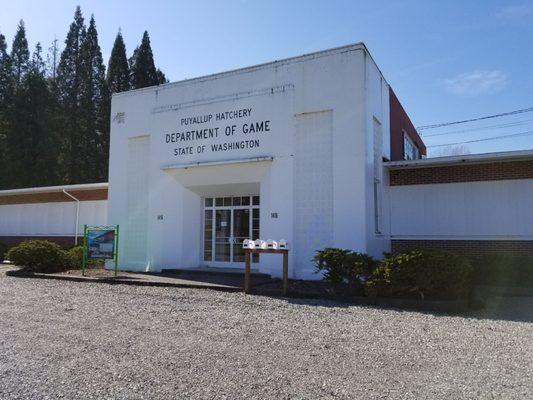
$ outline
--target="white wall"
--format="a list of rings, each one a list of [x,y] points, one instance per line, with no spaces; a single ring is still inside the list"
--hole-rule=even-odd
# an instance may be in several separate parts
[[[529,240],[533,239],[533,215],[531,211],[533,202],[533,179],[526,180],[513,180],[455,183],[418,185],[394,186],[388,188],[390,197],[391,239],[500,239]]]
[[[143,162],[149,163],[148,214],[148,252],[145,266],[127,265],[127,256],[121,258],[122,268],[159,270],[163,268],[195,267],[201,264],[201,194],[219,193],[222,187],[237,188],[234,178],[248,175],[249,179],[239,180],[240,188],[256,187],[261,197],[261,234],[264,238],[287,239],[289,243],[300,247],[290,252],[290,276],[298,278],[316,278],[309,256],[310,250],[296,240],[295,232],[305,232],[314,238],[313,247],[322,247],[331,245],[365,251],[369,242],[374,240],[368,233],[367,221],[373,222],[373,204],[366,191],[372,188],[373,174],[366,169],[372,162],[372,140],[367,138],[373,131],[371,121],[374,116],[383,123],[384,143],[388,143],[388,87],[363,47],[355,45],[278,62],[171,84],[113,95],[112,117],[123,112],[124,120],[112,118],[110,159],[109,223],[127,226],[127,204],[134,200],[128,198],[127,182],[136,173],[128,165],[128,141],[132,138],[145,135],[150,136],[150,149]],[[252,162],[236,165],[236,175],[222,174],[216,188],[209,179],[200,180],[191,186],[180,179],[180,174],[166,167],[217,161],[232,161],[264,156],[273,157],[265,173],[255,176]],[[310,186],[307,190],[328,190],[319,196],[321,205],[331,213],[326,222],[332,225],[309,230],[315,213],[305,211],[305,200],[295,194],[302,189],[296,181],[307,179]],[[218,127],[222,130],[227,124],[236,124],[237,132],[233,135],[182,143],[166,143],[166,134],[186,130]],[[207,115],[237,109],[252,109],[251,116],[227,122],[196,123],[191,126],[182,126],[182,118]],[[260,139],[260,146],[245,151],[197,152],[198,146],[247,139]],[[298,132],[302,146],[295,145],[295,136],[301,119],[309,114],[328,115],[327,123],[305,125],[311,130]],[[243,123],[270,120],[270,133],[244,135],[239,130]],[[279,276],[281,272],[278,258],[266,255],[261,257],[260,270]],[[320,153],[329,159],[321,163],[308,163],[310,170],[305,171],[301,168],[312,152]],[[193,154],[175,155],[173,149],[189,145],[194,148]],[[327,175],[321,172],[322,164],[332,165]],[[310,143],[305,143],[307,135],[320,137]],[[215,172],[219,166],[202,167]],[[293,259],[297,253],[303,254],[298,260]],[[299,219],[295,218],[295,208],[300,214]],[[129,233],[121,231],[122,238]],[[270,217],[277,212],[278,218]]]
[[[365,119],[366,139],[366,154],[365,158],[366,166],[366,188],[365,195],[366,209],[366,242],[365,251],[373,256],[380,258],[384,252],[390,251],[390,241],[387,234],[388,228],[388,207],[387,198],[384,192],[386,177],[383,168],[382,158],[390,159],[390,118],[389,95],[389,86],[381,74],[378,68],[368,55],[366,61],[366,115]],[[377,121],[381,131],[381,143],[375,143],[374,128]],[[377,187],[377,202],[375,201],[374,188],[374,179],[379,179],[381,184]],[[378,230],[376,229],[375,216],[376,212],[378,216]]]
[[[50,203],[16,204],[6,205],[0,205],[0,236],[75,236],[76,206],[76,202],[52,202]],[[78,230],[78,234],[83,234],[83,228],[84,224],[93,225],[103,225],[107,223],[107,200],[98,200],[96,201],[84,201],[80,202],[80,210]]]

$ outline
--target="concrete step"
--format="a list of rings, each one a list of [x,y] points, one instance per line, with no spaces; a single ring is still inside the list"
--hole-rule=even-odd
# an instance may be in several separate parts
[[[244,268],[224,268],[202,267],[196,268],[190,268],[168,269],[161,269],[161,276],[166,274],[171,275],[201,275],[224,276],[244,276]],[[254,278],[258,278],[271,279],[271,276],[269,274],[261,273],[256,270],[251,270],[251,273]]]

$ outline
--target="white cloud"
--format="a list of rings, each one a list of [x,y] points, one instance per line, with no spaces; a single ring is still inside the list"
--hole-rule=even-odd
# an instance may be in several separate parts
[[[504,7],[496,13],[496,17],[503,19],[510,20],[514,20],[524,18],[528,16],[533,14],[533,7],[529,4],[521,4],[519,5],[512,5]]]
[[[444,80],[444,85],[449,92],[460,95],[469,96],[476,96],[486,94],[492,94],[503,90],[507,84],[508,79],[506,74],[497,70],[477,70],[470,72],[461,74],[456,77]]]

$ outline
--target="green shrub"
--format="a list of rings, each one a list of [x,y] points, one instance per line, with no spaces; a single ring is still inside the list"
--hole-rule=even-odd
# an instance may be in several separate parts
[[[1,263],[6,259],[6,255],[9,249],[9,246],[5,244],[0,242],[0,263]]]
[[[84,249],[83,246],[75,246],[65,251],[66,263],[66,267],[69,269],[80,269],[82,268],[83,260],[83,253]]]
[[[344,294],[348,294],[355,295],[364,293],[364,287],[366,279],[371,275],[376,264],[375,260],[371,257],[365,254],[336,248],[326,248],[317,252],[313,259],[316,268],[315,273],[323,273],[324,280],[334,285],[335,290]]]
[[[514,255],[496,254],[498,255],[489,255],[475,259],[471,262],[474,266],[474,283],[483,285],[504,286],[533,287],[533,257]]]
[[[466,297],[471,289],[472,267],[467,258],[458,255],[436,251],[411,251],[411,252],[388,255],[381,261],[368,281],[366,289],[369,296],[399,297],[412,297],[440,299],[456,299]]]
[[[24,270],[34,272],[56,272],[64,270],[67,266],[67,262],[65,253],[60,246],[55,243],[44,240],[31,240],[23,242],[9,250],[7,254],[8,259],[16,265],[23,267]]]

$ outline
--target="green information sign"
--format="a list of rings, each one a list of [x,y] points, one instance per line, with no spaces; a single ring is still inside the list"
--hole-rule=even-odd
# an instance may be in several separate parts
[[[85,225],[84,228],[83,272],[84,276],[88,260],[114,260],[115,266],[115,277],[118,272],[118,248],[119,226],[89,226]]]

